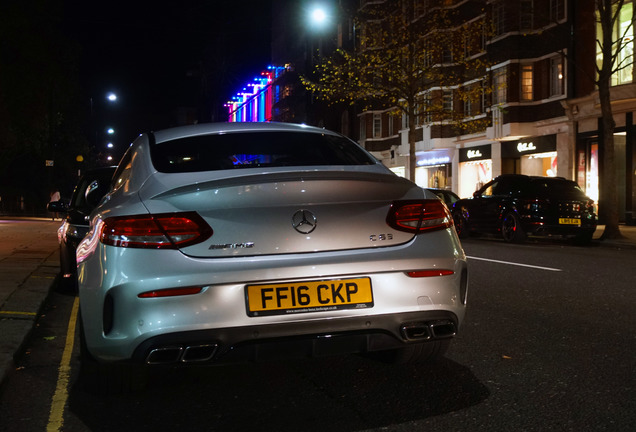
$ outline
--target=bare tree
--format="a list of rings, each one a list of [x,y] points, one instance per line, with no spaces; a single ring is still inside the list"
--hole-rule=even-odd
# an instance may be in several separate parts
[[[601,33],[597,38],[598,49],[602,56],[601,60],[596,64],[596,76],[595,83],[598,87],[601,108],[603,157],[602,183],[599,198],[599,205],[604,216],[605,228],[601,238],[622,238],[619,227],[618,196],[616,185],[617,180],[616,171],[614,137],[615,123],[612,110],[610,89],[613,75],[633,64],[633,56],[623,56],[626,46],[634,42],[626,36],[631,35],[632,21],[622,30],[619,26],[619,17],[626,0],[595,0],[597,25],[601,27]]]
[[[389,110],[395,115],[406,115],[408,122],[409,162],[409,178],[414,181],[416,162],[416,126],[423,124],[451,124],[457,133],[483,130],[489,120],[481,111],[484,104],[479,102],[490,92],[486,77],[487,66],[482,43],[486,29],[483,18],[465,22],[458,21],[455,12],[439,7],[414,20],[413,2],[386,2],[366,8],[365,13],[355,17],[360,42],[354,51],[338,50],[331,56],[322,58],[322,62],[316,66],[313,77],[303,77],[303,83],[320,98],[331,103],[356,102],[366,109],[372,108]],[[467,106],[472,107],[470,113],[463,110]],[[457,103],[449,103],[449,98]]]

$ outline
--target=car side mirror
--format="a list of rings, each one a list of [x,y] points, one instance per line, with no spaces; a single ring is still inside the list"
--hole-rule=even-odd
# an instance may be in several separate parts
[[[92,208],[96,207],[99,203],[105,194],[105,188],[103,184],[102,186],[98,180],[93,180],[86,189],[85,194],[86,203]]]
[[[47,209],[49,212],[58,213],[66,213],[68,210],[68,204],[65,202],[61,200],[57,201],[55,201],[47,203]]]
[[[482,195],[478,192],[480,191],[475,191],[472,196],[475,198],[477,198],[481,196]]]

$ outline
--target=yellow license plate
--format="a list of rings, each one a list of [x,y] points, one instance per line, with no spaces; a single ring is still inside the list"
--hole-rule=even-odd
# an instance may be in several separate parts
[[[247,315],[251,317],[269,315],[329,311],[341,309],[368,308],[373,306],[373,296],[370,278],[357,278],[353,279],[346,279],[281,283],[253,285],[246,286]]]
[[[581,223],[580,219],[572,218],[559,218],[559,224],[576,225],[581,225]]]

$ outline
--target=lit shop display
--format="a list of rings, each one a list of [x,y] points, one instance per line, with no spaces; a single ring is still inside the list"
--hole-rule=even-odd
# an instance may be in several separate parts
[[[446,189],[451,187],[452,181],[451,177],[452,167],[452,159],[450,150],[441,150],[437,151],[428,151],[417,155],[415,181],[420,187]]]
[[[505,142],[501,143],[502,165],[502,172],[506,174],[512,174],[516,173],[528,175],[553,177],[557,176],[557,164],[556,135],[547,135],[549,136],[527,137],[519,141]]]
[[[470,197],[478,189],[492,179],[492,167],[491,144],[460,149],[459,154],[459,164],[460,178],[458,194],[461,197]]]
[[[270,121],[272,117],[272,107],[274,99],[274,89],[272,84],[277,77],[284,71],[284,68],[270,66],[267,70],[261,73],[261,77],[255,78],[253,82],[248,84],[242,91],[237,93],[231,100],[225,104],[229,111],[228,122],[263,122]]]

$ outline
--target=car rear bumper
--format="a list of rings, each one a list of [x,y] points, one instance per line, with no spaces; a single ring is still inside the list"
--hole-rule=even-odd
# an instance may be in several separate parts
[[[580,225],[570,225],[540,222],[532,222],[527,224],[524,228],[528,234],[540,236],[556,235],[563,236],[575,236],[589,233],[593,233],[596,229],[596,223],[593,224],[589,223],[583,223]]]
[[[456,334],[458,327],[458,317],[449,312],[437,311],[429,311],[329,320],[324,320],[287,324],[276,324],[264,326],[250,326],[235,328],[224,328],[165,334],[148,339],[136,348],[132,357],[132,362],[152,365],[169,364],[180,365],[210,363],[218,364],[251,361],[259,361],[286,358],[301,358],[340,354],[363,353],[398,348],[408,344],[451,338]]]
[[[112,362],[144,358],[150,350],[168,347],[174,343],[186,349],[189,343],[216,345],[219,357],[244,345],[260,345],[263,340],[294,339],[298,338],[321,339],[328,335],[357,334],[354,339],[383,334],[400,344],[400,325],[414,317],[419,321],[451,320],[458,329],[465,315],[468,271],[465,257],[451,230],[431,233],[409,245],[352,252],[287,255],[283,256],[215,260],[191,259],[176,251],[153,251],[151,260],[147,251],[107,247],[79,265],[79,290],[83,327],[88,351],[99,361]],[[316,281],[334,281],[366,277],[372,286],[373,304],[333,310],[312,310],[285,312],[257,316],[249,313],[247,285],[268,283],[296,285]],[[142,297],[145,292],[182,287],[201,287],[196,294],[151,298]],[[444,275],[433,272],[428,276],[409,276],[408,271],[446,268],[452,272]],[[385,336],[372,336],[369,347],[392,345],[382,342]],[[328,342],[310,342],[321,346]],[[419,254],[412,251],[413,247],[419,248]]]

